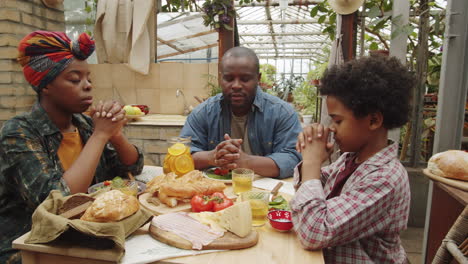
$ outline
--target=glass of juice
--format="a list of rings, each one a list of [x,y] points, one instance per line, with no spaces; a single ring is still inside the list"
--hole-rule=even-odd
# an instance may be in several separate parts
[[[268,206],[269,196],[269,192],[261,191],[249,191],[241,194],[242,201],[249,201],[251,207],[252,217],[252,226],[263,226],[267,222]]]
[[[232,178],[233,190],[236,195],[252,190],[252,184],[254,176],[254,171],[250,169],[242,168],[237,168],[232,171]]]

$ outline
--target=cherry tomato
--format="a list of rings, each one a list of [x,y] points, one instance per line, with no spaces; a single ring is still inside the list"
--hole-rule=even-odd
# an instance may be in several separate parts
[[[210,196],[204,195],[197,195],[193,196],[190,202],[191,203],[192,211],[193,212],[211,211],[213,210],[213,206],[214,204]]]
[[[211,195],[214,204],[213,206],[213,210],[214,212],[222,210],[233,205],[234,204],[233,201],[225,196],[224,193],[218,192],[216,192]]]
[[[216,168],[212,171],[217,175],[225,175],[229,173],[229,169]]]
[[[221,174],[219,175],[225,175],[229,173],[229,169],[221,169],[220,167],[220,172]]]

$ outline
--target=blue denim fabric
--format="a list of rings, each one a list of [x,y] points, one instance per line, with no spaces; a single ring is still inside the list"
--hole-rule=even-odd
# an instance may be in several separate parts
[[[252,108],[248,115],[248,137],[252,153],[255,155],[268,157],[275,161],[280,170],[279,178],[284,178],[292,176],[295,167],[301,160],[301,156],[295,149],[297,136],[302,130],[297,114],[289,104],[276,97],[263,92],[259,87],[257,91]],[[206,151],[214,149],[218,144],[224,140],[224,134],[231,134],[231,112],[230,105],[223,100],[223,95],[219,94],[210,98],[195,108],[189,116],[181,132],[180,136],[191,136],[192,140],[192,145],[191,149],[192,153],[202,151]]]

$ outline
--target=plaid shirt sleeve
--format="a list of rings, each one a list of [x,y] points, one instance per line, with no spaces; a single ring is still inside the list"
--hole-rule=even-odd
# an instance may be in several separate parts
[[[318,249],[337,246],[356,240],[360,239],[381,231],[388,227],[393,218],[388,216],[389,208],[392,204],[394,189],[390,174],[396,172],[391,170],[386,173],[382,170],[376,170],[365,175],[365,179],[351,189],[346,191],[339,196],[327,200],[320,180],[312,180],[304,182],[297,191],[295,196],[291,202],[292,213],[294,226],[300,240],[304,247],[310,249]]]

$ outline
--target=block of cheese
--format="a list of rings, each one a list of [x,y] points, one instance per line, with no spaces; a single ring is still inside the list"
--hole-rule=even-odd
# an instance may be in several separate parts
[[[235,234],[240,237],[245,237],[251,232],[252,226],[252,217],[250,204],[247,200],[243,202],[237,203],[223,210],[216,212],[212,212],[190,213],[189,215],[193,218],[202,223],[208,225],[213,229],[217,231],[229,231]]]

